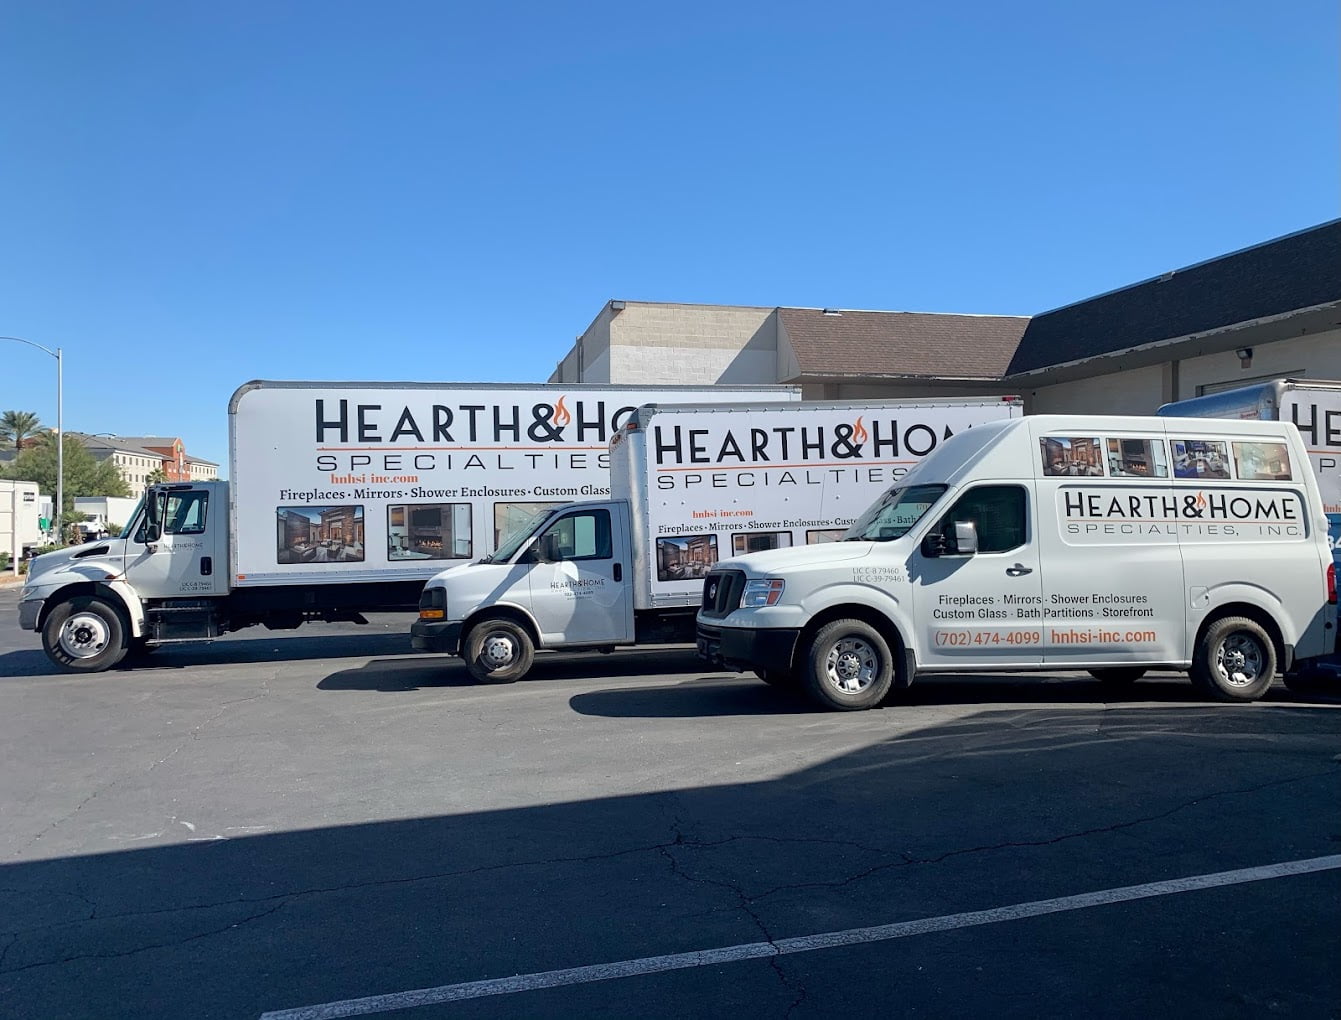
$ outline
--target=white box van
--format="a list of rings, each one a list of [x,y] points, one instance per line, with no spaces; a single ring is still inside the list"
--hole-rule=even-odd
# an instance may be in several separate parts
[[[882,403],[858,401],[641,407],[610,445],[611,498],[549,508],[486,559],[440,572],[426,584],[411,635],[416,650],[460,654],[477,680],[516,681],[528,671],[535,649],[611,648],[620,645],[692,641],[704,576],[725,556],[761,549],[812,546],[839,538],[872,499],[953,434],[1023,413],[1019,397],[979,397]]]
[[[1261,697],[1279,670],[1289,671],[1331,649],[1336,631],[1336,582],[1319,490],[1298,432],[1290,423],[1147,417],[1039,416],[978,426],[947,441],[867,510],[838,545],[764,552],[726,562],[707,577],[698,622],[699,651],[706,659],[802,686],[830,709],[864,709],[878,704],[893,687],[907,687],[916,673],[1085,670],[1109,684],[1129,684],[1151,668],[1184,669],[1207,696],[1244,700]]]

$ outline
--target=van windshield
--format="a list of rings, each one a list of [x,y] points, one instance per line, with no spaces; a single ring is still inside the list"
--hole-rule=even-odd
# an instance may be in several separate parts
[[[494,552],[481,558],[481,563],[503,563],[511,559],[523,543],[535,532],[537,528],[555,512],[555,507],[545,507],[524,520],[513,530],[507,534]]]
[[[891,489],[881,497],[856,521],[843,537],[843,541],[892,541],[907,534],[947,490],[947,486],[942,484],[928,484]]]

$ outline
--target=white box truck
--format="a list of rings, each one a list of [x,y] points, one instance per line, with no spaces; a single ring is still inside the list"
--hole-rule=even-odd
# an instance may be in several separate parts
[[[1156,413],[1168,416],[1191,416],[1293,422],[1301,433],[1317,480],[1330,525],[1329,536],[1335,562],[1341,565],[1341,381],[1312,380],[1284,378],[1162,405]]]
[[[766,673],[802,687],[823,707],[846,710],[871,708],[919,673],[1084,670],[1107,684],[1126,686],[1154,667],[1185,670],[1205,695],[1235,701],[1263,695],[1279,670],[1289,674],[1332,648],[1337,626],[1336,577],[1318,485],[1298,429],[1285,422],[1073,415],[1032,417],[983,425],[949,439],[869,508],[838,545],[760,552],[722,563],[706,577],[698,625],[699,653],[710,662]]]
[[[610,447],[612,498],[545,510],[484,561],[445,570],[426,584],[411,635],[415,649],[460,655],[477,680],[512,682],[527,674],[537,649],[603,649],[652,642],[692,642],[703,577],[723,558],[757,550],[811,546],[837,540],[871,499],[952,435],[982,424],[1020,416],[1023,405],[1017,396],[887,403],[839,402],[775,405],[643,407],[614,437]]]
[[[0,480],[0,552],[8,553],[9,567],[13,572],[18,573],[20,564],[29,550],[36,548],[45,540],[39,523],[41,503],[38,483],[29,481]]]
[[[250,625],[289,630],[311,620],[362,622],[365,611],[415,610],[424,581],[448,563],[481,557],[520,520],[559,503],[609,494],[608,445],[611,434],[643,403],[669,399],[727,403],[799,400],[799,389],[786,387],[651,387],[254,381],[240,387],[229,402],[230,480],[151,486],[120,537],[45,554],[34,561],[18,607],[21,627],[39,631],[49,657],[65,670],[90,672],[109,668],[132,650],[178,641],[208,639]]]

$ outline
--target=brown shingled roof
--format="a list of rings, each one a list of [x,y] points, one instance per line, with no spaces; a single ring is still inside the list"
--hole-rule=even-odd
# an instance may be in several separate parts
[[[983,379],[997,381],[1005,374],[1030,319],[1026,316],[989,316],[906,312],[842,311],[839,315],[819,309],[779,308],[778,314],[797,359],[801,376],[836,377],[853,375]]]

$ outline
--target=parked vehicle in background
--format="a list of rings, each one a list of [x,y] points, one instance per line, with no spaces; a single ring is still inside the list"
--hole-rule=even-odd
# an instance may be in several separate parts
[[[799,400],[799,390],[787,387],[645,387],[257,381],[240,387],[229,402],[230,480],[150,486],[121,536],[36,557],[19,603],[20,626],[41,632],[48,656],[65,670],[90,672],[109,668],[134,649],[210,638],[256,624],[281,631],[315,620],[364,622],[363,612],[416,609],[424,581],[448,562],[468,561],[494,550],[499,537],[533,514],[579,498],[609,495],[608,439],[640,404],[665,398],[729,402]]]
[[[787,678],[828,709],[869,709],[920,673],[1087,670],[1104,683],[1123,687],[1153,668],[1185,670],[1205,695],[1228,700],[1258,699],[1280,671],[1290,675],[1331,650],[1336,638],[1336,566],[1330,559],[1322,501],[1299,431],[1288,423],[1157,417],[1039,416],[982,425],[950,439],[871,506],[837,545],[761,552],[724,562],[707,576],[698,621],[699,652],[710,662]]]
[[[477,680],[513,681],[527,673],[536,649],[610,648],[652,642],[692,642],[703,577],[723,558],[757,550],[797,548],[835,541],[874,497],[950,436],[976,426],[1022,414],[1019,397],[874,403],[857,401],[735,406],[647,406],[616,434],[611,444],[611,499],[570,504],[542,514],[484,561],[446,570],[426,584],[412,638],[415,649],[461,655]]]
[[[40,524],[41,499],[37,482],[0,480],[0,553],[6,554],[5,558],[10,570],[18,572],[19,565],[30,551],[42,544],[44,537]]]
[[[1166,404],[1158,408],[1158,415],[1206,417],[1293,422],[1301,433],[1317,480],[1330,525],[1329,536],[1335,562],[1341,565],[1341,381],[1311,380],[1285,378]]]

